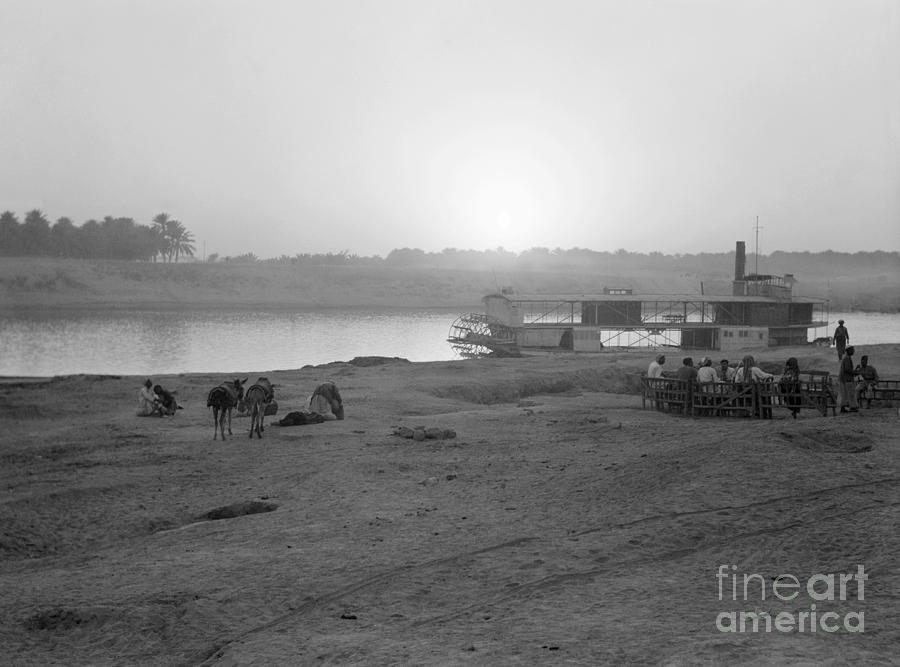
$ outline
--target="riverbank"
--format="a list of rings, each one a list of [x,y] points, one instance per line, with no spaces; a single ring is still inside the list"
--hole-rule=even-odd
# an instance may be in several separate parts
[[[500,290],[497,274],[491,271],[357,266],[313,266],[284,263],[229,264],[223,263],[160,264],[132,262],[5,258],[0,264],[0,308],[23,311],[53,308],[73,309],[97,307],[136,310],[167,309],[239,309],[390,308],[456,308],[480,310],[482,296]],[[534,272],[504,274],[499,278],[526,290],[573,291],[602,289],[604,276],[589,276],[576,279],[566,274]]]
[[[284,309],[334,307],[450,307],[478,305],[483,295],[490,291],[490,276],[482,272],[426,272],[387,267],[299,266],[288,264],[230,264],[220,263],[162,264],[131,262],[60,260],[6,258],[0,264],[0,306],[9,309],[83,308],[100,306],[111,309],[184,309],[247,308]]]
[[[338,307],[454,308],[481,311],[481,297],[511,285],[519,293],[579,294],[602,293],[605,287],[627,287],[639,292],[658,294],[699,294],[702,280],[728,280],[727,274],[688,273],[637,266],[617,265],[567,271],[520,270],[516,271],[468,270],[433,267],[412,267],[352,265],[313,266],[299,263],[193,263],[171,264],[97,260],[3,258],[0,262],[0,308],[8,310],[102,307],[111,309],[248,308],[284,309]],[[897,288],[900,284],[900,271],[896,276],[868,275],[863,265],[856,276],[802,276],[794,291],[799,295],[831,298],[831,310],[857,310],[873,312],[898,312]]]
[[[0,385],[0,451],[5,498],[0,508],[0,574],[5,655],[15,664],[372,664],[707,663],[890,663],[900,636],[898,490],[897,405],[830,417],[804,411],[796,421],[780,409],[773,420],[684,418],[642,409],[636,380],[647,364],[646,350],[592,355],[541,355],[519,359],[365,365],[339,363],[270,372],[280,407],[261,439],[247,440],[248,419],[233,419],[234,438],[214,442],[205,392],[234,373],[173,375],[152,378],[177,393],[185,407],[172,419],[133,416],[140,377],[66,376],[45,383]],[[803,589],[795,601],[718,598],[716,573],[723,563],[768,580],[787,572],[804,582],[815,574],[867,572],[864,600],[814,601]],[[809,611],[811,602],[840,616],[862,611],[865,631],[721,633],[715,620],[729,611]],[[281,428],[273,420],[303,406],[315,384],[335,380],[345,398],[345,421]],[[866,348],[884,377],[900,377],[900,344]],[[833,349],[805,347],[778,350],[799,357],[801,368],[832,368]],[[393,435],[396,426],[453,429],[453,439],[414,441]]]

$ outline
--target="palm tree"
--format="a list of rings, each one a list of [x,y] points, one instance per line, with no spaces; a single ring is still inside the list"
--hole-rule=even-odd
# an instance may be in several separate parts
[[[181,255],[194,256],[195,248],[195,240],[193,236],[180,221],[172,218],[168,214],[163,212],[155,216],[151,228],[159,239],[159,247],[158,254],[168,262],[177,261]]]
[[[164,259],[167,257],[169,245],[168,238],[168,232],[170,221],[170,217],[167,213],[163,212],[156,215],[152,221],[151,229],[157,238],[157,242],[153,258],[154,263],[158,255]]]
[[[175,262],[177,263],[180,255],[193,256],[195,250],[194,237],[177,219],[169,222],[171,227],[169,236],[170,248],[170,253],[174,253]]]

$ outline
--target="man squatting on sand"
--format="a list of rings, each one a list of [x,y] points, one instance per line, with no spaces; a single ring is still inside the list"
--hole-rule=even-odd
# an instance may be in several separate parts
[[[174,415],[177,409],[182,409],[177,402],[174,393],[165,389],[158,384],[154,386],[151,379],[146,379],[142,387],[139,391],[137,416],[168,415]]]
[[[338,389],[333,382],[325,382],[316,387],[310,399],[309,406],[309,410],[320,415],[326,420],[343,420],[344,414],[342,398]]]
[[[156,414],[162,416],[163,407],[160,399],[153,390],[153,380],[147,379],[139,392],[138,403],[138,407],[137,416],[150,416]]]

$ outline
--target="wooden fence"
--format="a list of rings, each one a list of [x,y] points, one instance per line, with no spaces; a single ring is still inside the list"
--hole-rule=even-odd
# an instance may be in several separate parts
[[[801,374],[801,378],[798,382],[699,383],[671,378],[654,378],[642,377],[642,407],[692,416],[751,416],[761,418],[771,418],[773,409],[782,408],[794,411],[813,409],[825,416],[829,410],[835,415],[836,397],[828,372],[809,371]],[[900,397],[900,381],[889,381],[896,383],[897,396]]]
[[[879,380],[873,392],[873,398],[876,400],[882,400],[887,401],[900,400],[900,380]]]

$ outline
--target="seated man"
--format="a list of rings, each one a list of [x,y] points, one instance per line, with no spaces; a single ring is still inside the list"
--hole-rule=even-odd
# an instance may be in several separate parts
[[[663,377],[663,371],[662,367],[665,363],[666,359],[664,354],[660,354],[649,364],[647,376],[650,378],[658,378]]]
[[[722,359],[717,373],[721,382],[733,382],[735,373],[735,369],[729,365],[729,360]]]
[[[720,383],[717,371],[712,365],[712,359],[703,357],[697,370],[696,382],[698,383],[701,394],[701,402],[710,409],[716,405],[716,385]]]
[[[683,359],[682,365],[676,372],[675,379],[681,382],[676,386],[679,391],[683,391],[684,394],[674,393],[675,399],[674,403],[670,402],[670,410],[674,407],[680,410],[685,410],[692,404],[693,400],[694,383],[697,381],[697,370],[694,366],[693,359],[689,357]]]
[[[343,420],[344,414],[341,395],[335,384],[331,382],[326,382],[316,387],[310,399],[309,406],[310,411],[321,415],[325,420]]]
[[[157,384],[153,388],[153,393],[157,396],[162,409],[162,414],[169,415],[174,415],[177,409],[180,409],[173,393],[166,390]]]
[[[157,415],[162,416],[162,406],[159,399],[153,391],[153,384],[151,380],[147,379],[139,392],[139,398],[137,416],[146,416]]]
[[[712,360],[708,358],[704,357],[701,361],[697,371],[697,381],[701,383],[714,383],[719,381],[719,378],[715,368],[712,367]]]
[[[693,359],[689,357],[683,358],[683,363],[676,373],[676,379],[688,382],[693,382],[697,380],[698,372],[693,363]]]
[[[874,367],[868,364],[868,355],[863,355],[860,360],[860,364],[854,369],[854,373],[860,378],[856,388],[858,403],[864,398],[866,399],[867,408],[871,408],[871,404],[874,397],[874,390],[878,383],[879,379],[877,371]]]

